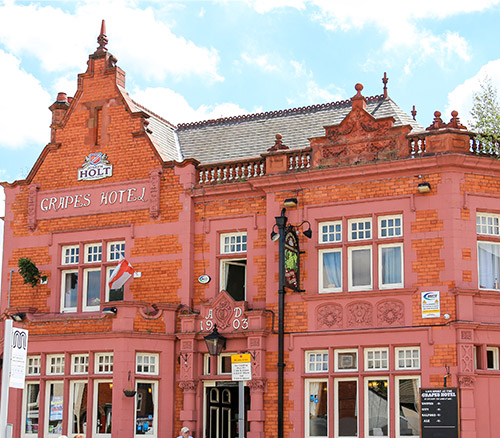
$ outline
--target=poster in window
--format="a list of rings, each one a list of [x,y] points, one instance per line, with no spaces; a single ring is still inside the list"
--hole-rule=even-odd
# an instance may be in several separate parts
[[[63,418],[63,397],[61,396],[53,396],[50,401],[50,408],[49,419],[50,421],[57,420],[62,420]]]

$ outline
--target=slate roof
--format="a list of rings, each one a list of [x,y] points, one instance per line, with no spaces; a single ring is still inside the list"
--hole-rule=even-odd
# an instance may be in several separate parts
[[[137,109],[147,112],[150,116],[148,128],[152,131],[150,136],[163,159],[181,161],[188,158],[194,158],[202,164],[215,163],[258,157],[274,145],[275,137],[279,132],[282,136],[282,142],[291,149],[301,149],[310,146],[308,139],[313,137],[324,136],[326,126],[339,124],[351,110],[351,100],[306,107],[197,122],[175,126],[148,110],[134,102]],[[413,131],[421,131],[425,129],[405,113],[388,97],[376,96],[367,99],[367,111],[377,119],[392,116],[395,120],[395,126],[410,125]]]

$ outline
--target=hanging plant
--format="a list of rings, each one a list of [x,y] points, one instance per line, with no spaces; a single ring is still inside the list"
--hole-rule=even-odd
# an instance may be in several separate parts
[[[41,281],[45,281],[47,278],[47,276],[42,276],[39,270],[35,264],[31,259],[27,258],[20,258],[18,261],[19,274],[21,275],[24,281],[24,284],[28,284],[32,287],[36,287]]]

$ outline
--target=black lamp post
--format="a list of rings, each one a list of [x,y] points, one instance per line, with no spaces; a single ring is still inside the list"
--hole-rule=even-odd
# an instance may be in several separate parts
[[[279,296],[279,320],[278,343],[278,419],[277,431],[278,433],[278,438],[283,438],[283,417],[284,395],[284,369],[285,365],[284,360],[284,299],[285,291],[284,287],[285,281],[285,230],[287,222],[287,218],[285,215],[286,208],[283,208],[280,216],[275,217],[279,236],[279,288],[278,292]]]
[[[309,221],[304,221],[296,227],[293,225],[287,225],[286,208],[282,208],[281,215],[275,218],[278,232],[274,232],[274,226],[271,235],[271,240],[279,242],[279,285],[278,334],[278,401],[277,434],[278,438],[283,438],[284,434],[283,426],[284,398],[284,368],[286,364],[284,362],[284,305],[285,287],[288,287],[298,292],[303,292],[300,288],[299,279],[300,268],[298,240],[296,232],[298,228],[307,223],[309,228],[302,233],[309,239],[312,237],[311,227]],[[296,254],[296,261],[293,265],[293,276],[287,279],[286,266],[286,252]]]
[[[225,347],[226,343],[226,338],[219,333],[216,327],[216,324],[215,324],[212,332],[206,336],[204,338],[208,351],[211,356],[219,356],[222,351]]]

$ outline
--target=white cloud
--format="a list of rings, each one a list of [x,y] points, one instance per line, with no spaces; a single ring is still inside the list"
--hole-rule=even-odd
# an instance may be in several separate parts
[[[167,24],[156,19],[151,8],[140,9],[121,1],[92,1],[77,3],[74,14],[52,6],[36,4],[22,5],[11,3],[0,6],[0,41],[9,52],[32,56],[40,62],[43,68],[49,72],[71,70],[80,72],[85,70],[85,60],[97,47],[96,39],[100,29],[100,17],[117,17],[106,22],[106,33],[109,40],[108,48],[110,52],[120,54],[121,61],[119,65],[127,64],[127,68],[135,74],[162,81],[168,74],[178,78],[184,75],[195,75],[204,77],[209,81],[223,81],[217,70],[219,59],[217,51],[213,48],[200,47],[185,38],[174,35]],[[66,37],[70,30],[71,38]]]
[[[12,55],[0,50],[0,94],[2,98],[0,106],[0,145],[9,148],[20,148],[28,142],[37,142],[45,138],[48,144],[50,137],[49,129],[51,116],[48,107],[56,99],[51,99],[50,95],[43,89],[39,81],[20,67],[20,61]]]
[[[264,71],[269,72],[276,71],[280,70],[276,64],[272,64],[270,60],[270,55],[266,54],[257,56],[252,56],[247,53],[242,53],[241,57],[246,63],[251,65],[255,65]]]
[[[496,87],[497,90],[500,90],[500,59],[491,61],[482,67],[476,75],[468,79],[458,86],[448,94],[448,104],[445,113],[447,117],[450,114],[452,110],[457,110],[463,124],[470,125],[470,110],[472,109],[473,101],[473,95],[480,91],[480,82],[484,81],[488,77],[491,81],[492,85]]]
[[[166,88],[148,88],[144,90],[137,89],[131,95],[134,100],[162,117],[170,122],[175,124],[206,120],[239,115],[248,114],[248,111],[232,103],[224,103],[211,106],[202,105],[196,109],[190,106],[184,97],[170,89]]]

